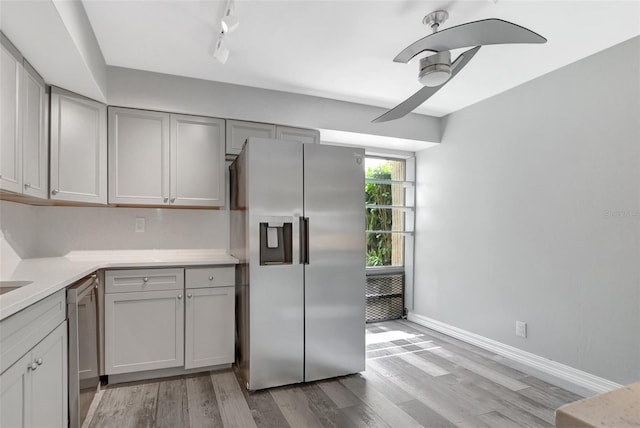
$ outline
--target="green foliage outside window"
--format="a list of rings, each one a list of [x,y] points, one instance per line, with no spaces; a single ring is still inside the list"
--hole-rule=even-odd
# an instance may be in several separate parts
[[[391,264],[392,250],[392,236],[388,233],[367,233],[366,242],[367,266],[387,266]],[[392,218],[390,209],[367,208],[366,211],[367,230],[373,231],[392,230]],[[365,188],[367,205],[392,205],[391,184],[366,183]],[[388,163],[380,163],[376,165],[367,167],[366,178],[381,180],[391,180],[392,165]]]

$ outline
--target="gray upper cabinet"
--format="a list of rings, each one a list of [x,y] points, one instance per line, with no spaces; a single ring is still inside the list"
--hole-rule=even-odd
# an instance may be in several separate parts
[[[46,199],[48,195],[48,135],[47,131],[48,125],[48,97],[44,81],[26,61],[23,70],[23,98],[22,110],[23,114],[22,139],[23,161],[23,193],[32,196]]]
[[[270,138],[276,138],[276,126],[272,124],[268,124],[242,121],[232,120],[226,120],[226,154],[236,155],[240,153],[245,142],[249,137]]]
[[[22,58],[19,53],[4,36],[0,35],[1,40],[0,55],[0,100],[1,104],[0,125],[0,185],[3,190],[22,192],[22,161],[21,138],[21,124],[22,120],[21,109],[21,93],[23,73]]]
[[[109,202],[113,204],[159,205],[216,207],[225,205],[224,171],[225,123],[222,119],[109,107]]]
[[[109,140],[108,144],[109,158],[109,204],[143,204],[160,205],[169,203],[169,174],[170,168],[169,141],[170,115],[166,113],[120,108],[109,107]]]
[[[107,114],[105,105],[62,89],[51,87],[51,119],[50,198],[56,200],[60,200],[103,204],[107,204]]]
[[[4,36],[0,34],[2,45],[0,56],[1,78],[0,96],[1,100],[0,131],[0,189],[47,199],[48,162],[47,117],[48,98],[44,81]]]
[[[225,200],[225,120],[219,119],[171,114],[171,203],[175,205],[188,206],[207,206],[211,207],[224,206]]]
[[[276,126],[276,138],[278,139],[299,142],[304,143],[320,143],[320,134],[318,130],[289,127],[281,126]]]

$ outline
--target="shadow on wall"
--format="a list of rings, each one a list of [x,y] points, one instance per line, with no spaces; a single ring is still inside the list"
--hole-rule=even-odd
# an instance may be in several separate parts
[[[96,250],[143,249],[228,249],[228,210],[141,208],[33,206],[0,200],[0,227],[4,235],[7,246],[22,259],[31,258],[65,256],[69,251]],[[145,232],[136,232],[135,227],[137,218],[145,218]],[[2,258],[4,262],[5,255],[3,250]],[[7,256],[11,253],[7,248]]]

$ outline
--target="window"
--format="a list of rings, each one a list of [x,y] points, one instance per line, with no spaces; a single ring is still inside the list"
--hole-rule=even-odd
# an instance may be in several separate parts
[[[414,182],[407,180],[406,161],[402,159],[394,159],[368,156],[365,161],[366,177],[365,181],[366,201],[366,253],[367,267],[388,267],[395,266],[400,267],[405,265],[405,236],[413,232],[413,204]]]

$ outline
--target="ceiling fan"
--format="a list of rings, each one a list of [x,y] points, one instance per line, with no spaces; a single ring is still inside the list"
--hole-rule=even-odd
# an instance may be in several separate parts
[[[545,43],[547,39],[532,31],[507,21],[493,18],[466,23],[439,31],[439,27],[449,16],[445,10],[439,10],[426,15],[422,22],[431,28],[433,33],[415,42],[404,49],[394,58],[394,62],[407,63],[416,56],[426,51],[432,53],[420,59],[418,80],[424,87],[394,108],[373,120],[373,122],[383,122],[398,119],[411,112],[439,90],[449,81],[459,73],[478,51],[482,45],[525,43]],[[452,63],[450,50],[466,47],[476,46],[460,54]]]

